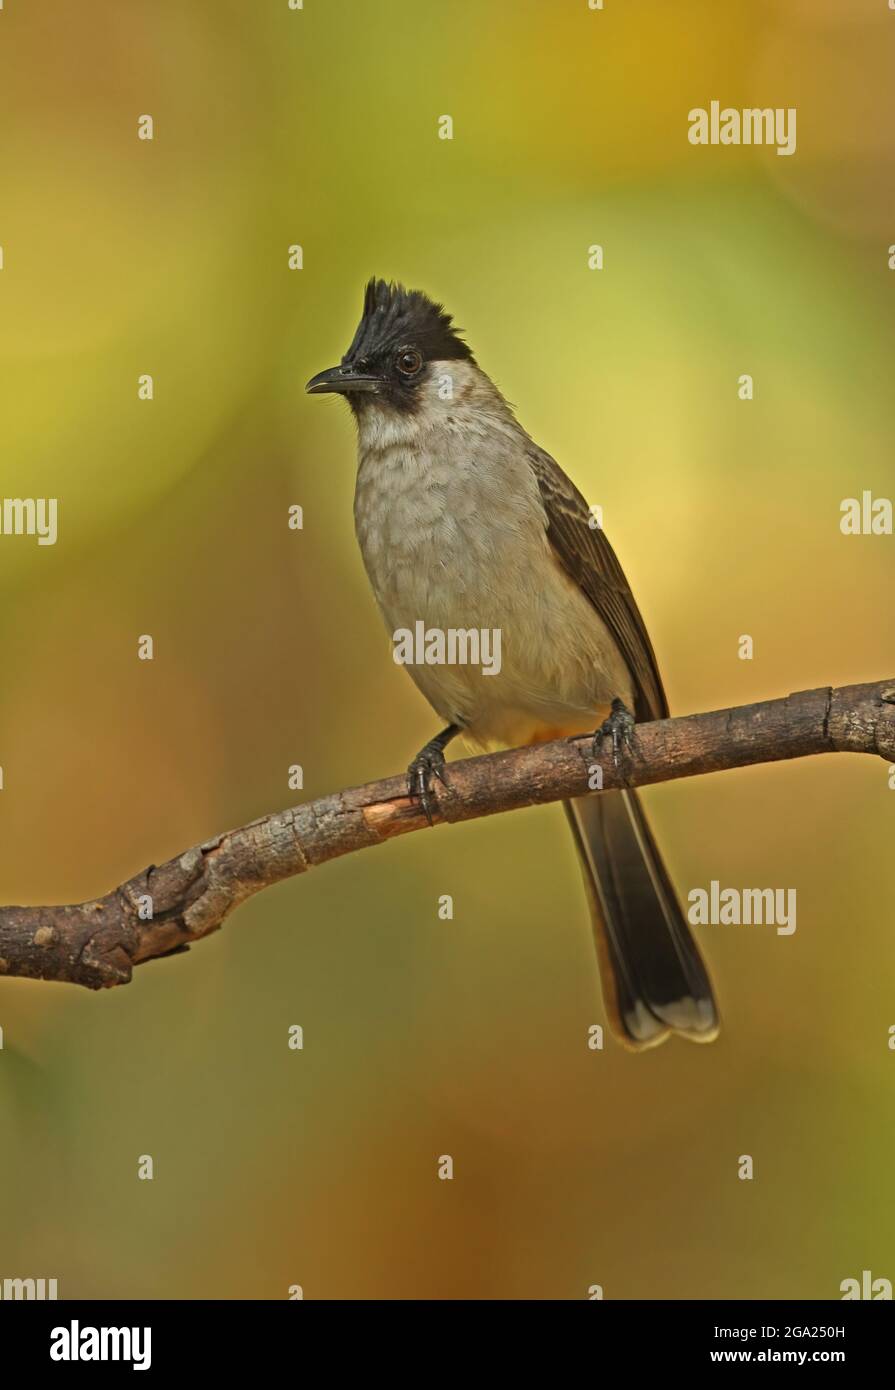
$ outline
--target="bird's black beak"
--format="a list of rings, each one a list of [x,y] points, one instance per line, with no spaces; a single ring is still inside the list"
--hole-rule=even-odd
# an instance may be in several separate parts
[[[326,370],[313,377],[306,385],[306,391],[311,394],[330,393],[348,394],[356,392],[376,391],[382,385],[382,378],[372,373],[360,371],[350,365],[343,364]]]

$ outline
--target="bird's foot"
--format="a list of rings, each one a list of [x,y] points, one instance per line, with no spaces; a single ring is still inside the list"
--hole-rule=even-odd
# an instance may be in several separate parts
[[[408,767],[407,777],[408,793],[411,798],[418,800],[426,816],[429,826],[433,824],[432,810],[437,808],[437,799],[433,795],[432,779],[437,778],[445,787],[447,784],[445,774],[445,756],[441,743],[436,739],[431,741],[423,747]]]
[[[611,701],[610,713],[596,732],[593,741],[593,753],[596,757],[600,752],[604,738],[612,738],[613,765],[618,769],[622,748],[627,753],[632,753],[636,748],[635,719],[619,697]]]

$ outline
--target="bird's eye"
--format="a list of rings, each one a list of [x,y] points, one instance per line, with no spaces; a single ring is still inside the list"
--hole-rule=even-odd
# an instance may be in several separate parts
[[[422,365],[422,357],[420,353],[413,349],[404,349],[397,355],[397,367],[400,373],[405,376],[413,376],[419,371]]]

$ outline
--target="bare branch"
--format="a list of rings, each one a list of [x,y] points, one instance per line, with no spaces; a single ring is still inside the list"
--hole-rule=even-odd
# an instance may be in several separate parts
[[[219,928],[232,909],[261,889],[332,859],[428,826],[423,813],[408,797],[403,776],[343,791],[263,818],[189,849],[161,866],[151,866],[100,899],[74,906],[0,908],[0,974],[63,981],[100,989],[130,982],[134,965],[181,950]],[[895,762],[895,679],[871,684],[801,692],[782,699],[637,726],[637,750],[615,770],[608,747],[594,758],[589,739],[567,740],[451,763],[446,787],[436,783],[439,810],[435,823],[462,821],[587,793],[589,769],[601,767],[603,789],[642,785],[754,764],[834,752],[868,753]]]

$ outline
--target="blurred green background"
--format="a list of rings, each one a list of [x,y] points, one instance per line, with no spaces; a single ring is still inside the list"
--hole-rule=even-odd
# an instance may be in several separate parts
[[[290,803],[288,765],[304,765],[304,799],[399,770],[439,724],[391,655],[353,540],[354,438],[346,408],[305,397],[302,384],[348,346],[369,274],[398,278],[445,301],[529,430],[597,503],[647,619],[676,713],[892,675],[892,539],[840,535],[842,498],[892,494],[895,192],[895,17],[881,0],[606,4],[594,13],[583,0],[305,0],[67,3],[8,0],[0,16],[0,431],[4,495],[60,498],[59,544],[0,538],[0,902],[80,901],[220,830]],[[796,887],[799,930],[701,928],[726,1026],[710,1049],[675,1042],[641,1056],[587,1050],[587,1028],[603,1018],[584,897],[561,810],[554,806],[408,837],[263,893],[187,956],[140,967],[131,986],[100,995],[36,981],[0,982],[0,1277],[58,1276],[62,1297],[284,1297],[298,1283],[308,1298],[583,1298],[598,1283],[607,1297],[830,1297],[864,1269],[895,1279],[895,1059],[886,1034],[895,1020],[891,792],[883,763],[843,756],[728,773],[649,790],[648,807],[680,891],[709,884]],[[711,102],[798,108],[798,152],[689,146],[686,113]],[[141,633],[155,636],[155,662],[136,660]],[[137,1181],[138,1155],[154,1156],[155,1181]],[[155,400],[137,400],[139,374],[154,375]],[[736,1178],[741,1153],[754,1156],[755,1181]],[[442,1153],[454,1156],[454,1182],[435,1176]],[[154,141],[136,139],[140,115],[154,116]],[[754,636],[754,661],[736,657],[741,633]],[[304,531],[286,528],[292,503],[304,506]],[[454,895],[454,921],[437,919],[442,893]],[[739,401],[736,381],[749,372],[756,399]],[[436,138],[440,115],[454,117],[453,142]],[[604,270],[587,269],[591,244],[604,246]],[[304,1051],[286,1047],[293,1023],[304,1026]],[[291,244],[304,247],[304,269],[287,269]]]

